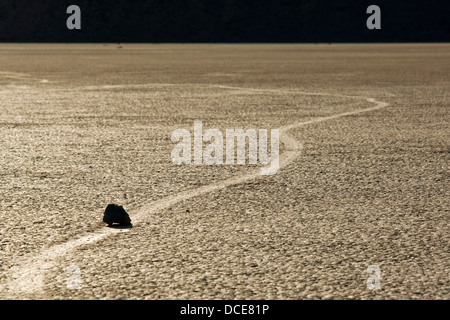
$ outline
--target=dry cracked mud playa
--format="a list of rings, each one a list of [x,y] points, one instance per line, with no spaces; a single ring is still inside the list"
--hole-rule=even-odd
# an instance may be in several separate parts
[[[185,45],[89,44],[0,44],[0,299],[449,299],[449,160],[450,44],[231,45]],[[274,176],[259,175],[260,165],[176,165],[171,162],[172,132],[183,127],[192,132],[195,119],[203,122],[204,129],[280,129],[280,169]],[[108,203],[122,204],[132,218],[133,228],[106,228],[101,216]],[[376,265],[381,273],[379,290],[369,290],[367,267]]]

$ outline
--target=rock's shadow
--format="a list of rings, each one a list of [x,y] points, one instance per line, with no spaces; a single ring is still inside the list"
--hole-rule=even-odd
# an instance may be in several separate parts
[[[114,224],[110,226],[107,226],[107,227],[115,229],[128,229],[133,228],[133,225],[130,223],[131,224],[127,225]]]

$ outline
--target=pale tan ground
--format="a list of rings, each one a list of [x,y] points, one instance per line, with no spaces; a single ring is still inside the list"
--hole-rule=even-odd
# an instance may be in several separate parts
[[[449,136],[450,44],[310,45],[141,45],[63,44],[1,44],[0,55],[0,298],[72,299],[449,299]],[[290,124],[371,107],[368,97],[390,104],[385,108],[307,125],[290,131],[303,145],[302,153],[274,176],[265,176],[186,199],[150,214],[143,214],[156,200],[176,198],[178,194],[249,173],[255,166],[175,166],[170,160],[172,130],[184,127],[192,132],[194,119],[203,121],[204,128],[276,129]],[[71,246],[77,236],[102,232],[101,215],[108,202],[120,203],[134,217],[140,218],[133,228],[106,236],[90,244]],[[368,265],[378,265],[382,271],[381,290],[370,291],[366,286]],[[80,268],[81,289],[68,289],[69,266]]]

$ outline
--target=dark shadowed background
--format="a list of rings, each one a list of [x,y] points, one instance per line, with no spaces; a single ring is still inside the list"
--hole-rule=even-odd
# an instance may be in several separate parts
[[[348,1],[326,0],[275,0],[271,1],[249,0],[178,0],[174,1],[160,0],[127,0],[105,1],[81,0],[62,1],[46,0],[0,0],[0,41],[5,42],[448,42],[450,38],[450,18],[449,2],[440,0],[390,0],[356,0]],[[68,30],[66,26],[66,8],[72,4],[76,4],[81,8],[82,18],[82,30]],[[371,3],[381,7],[381,30],[367,30],[366,25],[367,15],[366,10]]]

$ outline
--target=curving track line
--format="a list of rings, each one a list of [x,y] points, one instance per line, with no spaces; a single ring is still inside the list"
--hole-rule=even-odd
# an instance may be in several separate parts
[[[36,299],[40,297],[45,297],[45,277],[47,272],[56,265],[58,258],[68,254],[77,247],[92,244],[114,234],[128,231],[131,229],[121,229],[103,228],[95,232],[84,235],[61,244],[55,245],[42,251],[38,254],[20,261],[18,265],[10,270],[10,276],[4,286],[0,285],[0,293],[6,294],[5,299],[26,298]],[[387,107],[388,103],[369,98],[334,94],[305,92],[293,90],[261,89],[257,89],[219,85],[209,85],[216,88],[235,89],[244,92],[259,93],[293,93],[309,95],[330,96],[363,99],[376,105],[372,107],[351,111],[291,124],[280,128],[280,139],[285,147],[285,151],[280,157],[279,170],[288,165],[301,154],[303,145],[293,136],[289,132],[290,130],[326,121],[348,116],[369,112]],[[159,200],[144,204],[139,211],[132,216],[134,225],[137,225],[151,215],[175,204],[182,201],[231,186],[244,183],[248,181],[264,177],[260,173],[260,167],[251,172],[241,176],[234,177],[208,185],[182,192]]]

